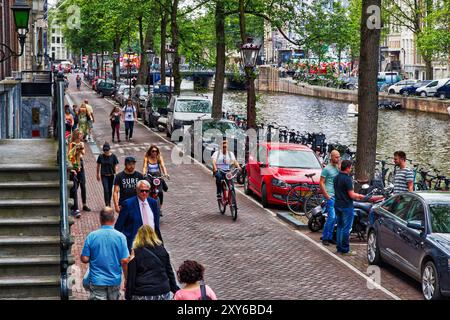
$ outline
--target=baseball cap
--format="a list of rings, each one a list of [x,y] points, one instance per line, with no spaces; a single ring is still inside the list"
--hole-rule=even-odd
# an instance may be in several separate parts
[[[107,143],[106,142],[103,146],[103,151],[109,151],[110,149],[110,145]]]
[[[136,162],[136,161],[135,157],[131,156],[129,156],[125,158],[125,164],[131,163],[132,162]]]

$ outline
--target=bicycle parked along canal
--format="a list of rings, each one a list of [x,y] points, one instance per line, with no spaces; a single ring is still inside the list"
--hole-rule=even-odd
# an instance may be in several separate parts
[[[311,213],[313,209],[321,204],[323,198],[319,186],[314,180],[315,173],[314,173],[304,175],[311,180],[311,183],[302,183],[292,184],[286,198],[286,204],[291,212],[297,215],[301,216],[306,215],[309,220]]]

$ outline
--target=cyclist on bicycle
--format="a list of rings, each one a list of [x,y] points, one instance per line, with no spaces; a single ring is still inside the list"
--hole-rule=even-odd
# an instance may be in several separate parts
[[[212,155],[212,159],[213,175],[215,176],[216,180],[217,194],[217,198],[220,199],[222,195],[222,186],[221,182],[225,177],[222,171],[229,171],[231,166],[232,165],[241,170],[242,170],[240,166],[235,157],[234,153],[228,150],[227,140],[223,140],[222,149],[217,151]]]

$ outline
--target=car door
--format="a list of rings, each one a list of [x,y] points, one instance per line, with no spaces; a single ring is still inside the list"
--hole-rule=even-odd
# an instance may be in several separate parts
[[[248,175],[249,186],[259,194],[261,193],[261,183],[262,181],[261,168],[260,166],[262,162],[260,161],[267,161],[267,150],[266,146],[258,145],[256,159],[250,155],[249,159],[249,163],[247,165],[249,168],[249,177]]]
[[[432,82],[426,86],[425,90],[426,90],[427,95],[433,95],[437,90],[438,81],[434,81]]]
[[[413,198],[411,204],[405,219],[406,221],[398,226],[397,232],[399,239],[398,245],[399,247],[399,254],[403,257],[403,262],[411,275],[420,276],[421,270],[421,261],[424,254],[424,244],[425,230],[423,231],[417,230],[407,227],[407,222],[420,222],[425,229],[425,206],[419,198]]]

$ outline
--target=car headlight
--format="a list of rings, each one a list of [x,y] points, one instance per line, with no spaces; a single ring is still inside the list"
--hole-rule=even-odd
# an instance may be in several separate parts
[[[282,188],[286,188],[288,186],[287,183],[281,180],[275,179],[276,178],[272,179],[272,185],[278,187]]]

